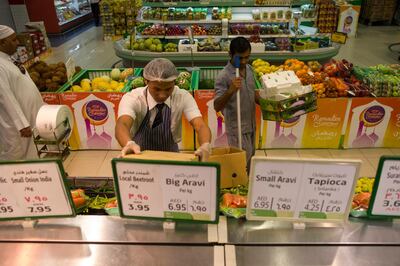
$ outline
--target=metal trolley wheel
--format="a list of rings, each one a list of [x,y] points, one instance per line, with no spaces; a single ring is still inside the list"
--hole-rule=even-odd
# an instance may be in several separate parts
[[[389,45],[388,48],[391,52],[396,53],[399,55],[398,58],[399,61],[400,59],[400,42],[398,43],[394,43]]]

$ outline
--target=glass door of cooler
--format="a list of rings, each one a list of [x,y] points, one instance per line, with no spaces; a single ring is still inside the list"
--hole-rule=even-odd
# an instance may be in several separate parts
[[[89,13],[91,13],[91,9],[89,0],[55,0],[54,3],[56,10],[57,16],[59,23],[60,26],[70,22],[78,18],[86,15]]]

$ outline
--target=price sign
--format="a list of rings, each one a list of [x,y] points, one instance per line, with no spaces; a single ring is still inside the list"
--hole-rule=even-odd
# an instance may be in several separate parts
[[[68,57],[68,61],[67,59],[65,66],[66,64],[67,80],[69,81],[71,80],[75,73],[75,69],[76,65],[74,60],[71,56],[69,59]]]
[[[345,44],[347,40],[347,35],[346,33],[336,32],[334,33],[333,33],[331,37],[331,41],[337,43],[341,44]]]
[[[264,220],[269,219],[276,220],[305,221],[342,221],[347,218],[350,210],[353,192],[360,165],[360,161],[317,160],[295,159],[285,159],[258,157],[252,158],[252,167],[250,175],[249,194],[248,205],[246,217],[250,220]]]
[[[376,177],[374,184],[373,192],[368,210],[369,216],[396,217],[400,217],[400,157],[381,156]]]
[[[194,221],[208,223],[218,223],[218,218],[219,168],[218,164],[209,163],[189,162],[154,161],[144,160],[122,159],[114,159],[112,162],[114,175],[114,179],[121,216],[129,218],[140,218]]]
[[[22,161],[12,162],[0,162],[0,219],[11,219],[59,217],[69,217],[75,215],[70,194],[67,190],[63,179],[64,173],[62,165],[60,161],[55,161],[42,160],[38,161],[32,161],[26,162]]]

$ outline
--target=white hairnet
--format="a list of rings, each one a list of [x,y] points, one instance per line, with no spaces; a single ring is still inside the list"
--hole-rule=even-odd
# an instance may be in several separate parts
[[[173,81],[177,78],[179,74],[175,66],[170,60],[163,58],[156,58],[149,62],[145,67],[143,71],[143,76],[146,80],[151,81],[169,82]]]

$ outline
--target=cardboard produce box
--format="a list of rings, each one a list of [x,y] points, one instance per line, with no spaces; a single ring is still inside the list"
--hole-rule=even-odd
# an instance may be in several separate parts
[[[208,161],[211,162],[215,162],[220,164],[221,174],[221,181],[220,188],[228,188],[239,185],[246,185],[248,182],[248,177],[246,171],[246,152],[240,149],[232,147],[218,147],[212,149],[212,154]]]
[[[160,160],[179,161],[198,161],[198,157],[196,156],[192,153],[191,154],[185,153],[169,152],[155,151],[148,150],[144,151],[140,154],[130,154],[125,156],[124,158],[136,159],[151,160]]]

